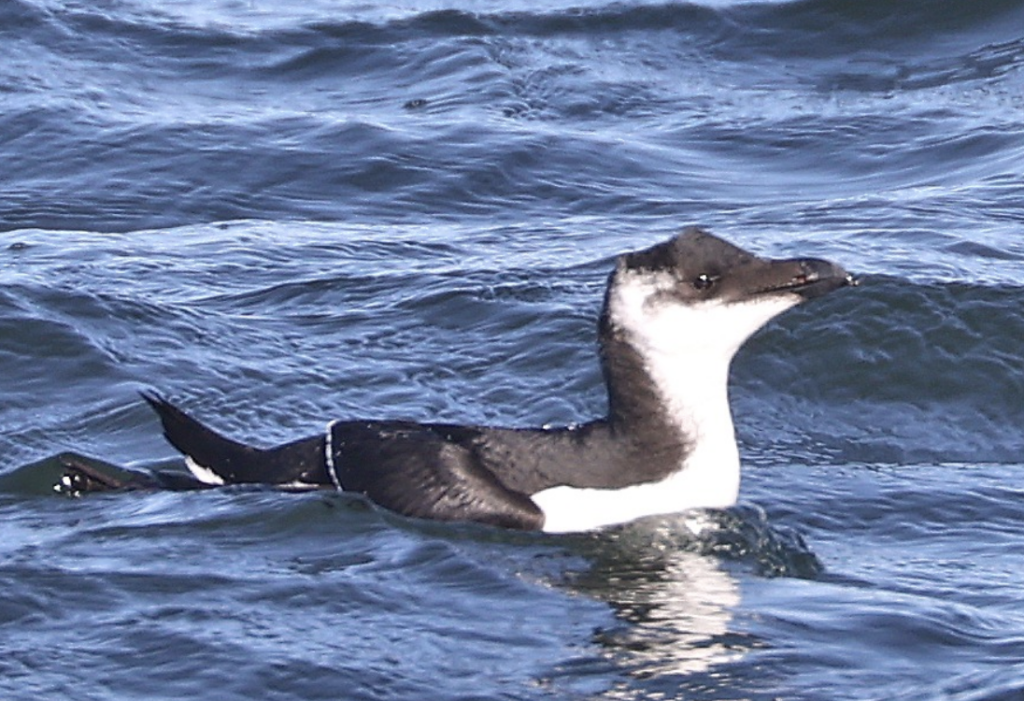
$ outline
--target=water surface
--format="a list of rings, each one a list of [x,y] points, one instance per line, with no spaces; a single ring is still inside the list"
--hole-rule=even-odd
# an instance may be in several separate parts
[[[0,2],[0,398],[0,627],[0,689],[4,698],[435,699],[1019,699],[1024,692],[1020,482],[1024,419],[1022,210],[1024,6],[1017,2],[929,2],[482,3],[405,0],[385,4],[16,0]],[[724,513],[671,516],[599,534],[553,537],[406,521],[346,495],[282,494],[256,489],[60,498],[49,490],[66,450],[140,469],[182,467],[137,391],[160,390],[231,435],[264,445],[317,433],[330,418],[364,416],[525,426],[586,420],[605,410],[593,328],[614,254],[656,242],[695,222],[764,255],[830,257],[862,276],[863,284],[788,313],[755,337],[735,361],[732,394],[745,470],[741,506]]]

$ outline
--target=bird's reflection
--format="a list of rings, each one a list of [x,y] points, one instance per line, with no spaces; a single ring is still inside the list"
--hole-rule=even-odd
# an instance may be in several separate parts
[[[692,677],[736,661],[760,644],[755,637],[734,624],[734,616],[741,603],[741,578],[746,575],[814,577],[821,569],[817,560],[796,534],[771,527],[760,508],[746,506],[720,511],[701,511],[637,524],[596,536],[585,545],[590,567],[572,576],[569,586],[577,592],[605,601],[613,609],[618,626],[594,631],[594,643],[625,672],[633,678]]]

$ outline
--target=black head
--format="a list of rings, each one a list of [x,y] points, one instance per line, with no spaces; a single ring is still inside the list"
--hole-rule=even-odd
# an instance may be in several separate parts
[[[712,364],[724,369],[745,340],[775,316],[804,301],[856,282],[842,267],[825,260],[809,258],[777,260],[762,258],[695,227],[673,238],[649,248],[620,256],[610,279],[601,320],[602,353],[606,358],[623,342],[647,361],[657,358],[666,359],[665,368],[676,362],[692,368]]]
[[[799,301],[819,296],[841,287],[856,284],[851,275],[833,262],[812,258],[773,260],[761,258],[699,228],[688,228],[676,237],[643,250],[625,254],[619,260],[618,272],[648,273],[662,281],[660,294],[674,297],[683,302],[715,301],[729,303],[750,301],[757,297],[776,294],[791,294],[800,297]]]
[[[643,449],[643,460],[660,466],[673,462],[685,480],[671,483],[677,488],[685,483],[689,497],[681,492],[670,497],[674,505],[699,493],[700,503],[719,506],[734,503],[739,489],[739,458],[728,399],[728,374],[731,361],[744,341],[772,318],[807,299],[853,283],[853,278],[837,265],[820,259],[769,260],[755,255],[698,229],[688,229],[678,236],[647,249],[621,255],[609,282],[600,327],[601,356],[609,395],[609,420],[620,435],[630,435]]]

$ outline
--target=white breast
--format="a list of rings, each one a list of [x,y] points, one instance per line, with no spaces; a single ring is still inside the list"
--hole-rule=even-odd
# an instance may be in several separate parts
[[[641,273],[618,281],[608,301],[617,326],[640,355],[664,405],[670,424],[692,448],[676,472],[661,481],[614,489],[595,489],[560,486],[534,494],[533,499],[545,514],[545,532],[583,531],[622,523],[643,517],[677,512],[695,508],[721,508],[736,504],[740,483],[740,462],[728,397],[728,376],[731,360],[744,341],[770,319],[795,304],[797,300],[775,295],[752,302],[725,304],[718,301],[684,305],[661,293],[674,282],[652,273]]]
[[[544,531],[555,533],[587,531],[629,522],[643,517],[680,512],[694,508],[722,508],[736,504],[739,488],[738,455],[721,455],[719,460],[681,470],[661,481],[616,489],[586,489],[563,486],[548,489],[532,496],[545,515]]]

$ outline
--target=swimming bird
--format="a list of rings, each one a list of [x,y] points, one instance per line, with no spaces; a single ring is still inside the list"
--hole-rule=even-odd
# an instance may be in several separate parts
[[[142,394],[159,416],[166,439],[183,454],[192,476],[160,472],[125,483],[81,464],[70,464],[61,482],[67,491],[143,487],[185,488],[209,485],[262,484],[291,489],[326,488],[362,494],[380,506],[407,516],[448,521],[473,521],[500,527],[557,532],[585,531],[694,508],[725,508],[737,502],[740,484],[740,460],[728,396],[728,373],[733,357],[745,341],[772,318],[802,302],[855,283],[854,278],[833,262],[811,258],[776,260],[762,258],[698,228],[690,228],[666,241],[619,256],[609,277],[598,327],[600,357],[609,400],[605,417],[557,428],[513,428],[390,420],[332,420],[322,433],[270,448],[253,447],[223,436],[156,394]]]

